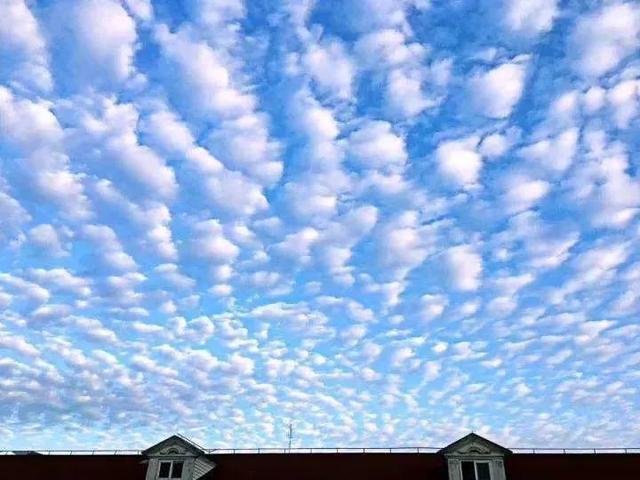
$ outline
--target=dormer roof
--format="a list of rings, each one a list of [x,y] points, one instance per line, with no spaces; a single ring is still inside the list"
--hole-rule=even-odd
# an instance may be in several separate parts
[[[500,455],[511,454],[512,451],[473,432],[439,450],[439,453],[447,455],[468,455],[472,454],[487,455]]]
[[[161,455],[173,454],[182,455],[191,455],[199,457],[205,454],[205,452],[203,448],[191,440],[179,434],[175,434],[142,451],[142,454],[146,456]]]

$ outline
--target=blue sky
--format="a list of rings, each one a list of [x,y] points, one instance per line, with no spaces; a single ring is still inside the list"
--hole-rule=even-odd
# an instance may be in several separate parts
[[[363,446],[442,445],[473,429],[508,446],[628,446],[640,444],[640,400],[640,134],[640,8],[636,2],[531,0],[477,1],[377,0],[219,1],[151,2],[147,0],[5,1],[0,4],[0,183],[0,436],[3,448],[107,447],[142,448],[177,430],[210,447],[285,446],[288,422],[294,422],[295,446]]]

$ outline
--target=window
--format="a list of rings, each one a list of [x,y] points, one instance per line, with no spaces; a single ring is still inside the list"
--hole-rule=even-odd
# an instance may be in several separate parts
[[[181,479],[183,470],[184,461],[161,461],[159,466],[158,475],[158,479]]]
[[[488,462],[472,461],[461,461],[462,476],[463,480],[491,480],[490,467]]]
[[[179,479],[182,477],[183,463],[183,462],[179,461],[181,462],[173,462],[173,467],[171,475],[171,478],[175,479]]]
[[[158,478],[169,478],[172,464],[172,462],[160,462],[160,466],[159,471]]]

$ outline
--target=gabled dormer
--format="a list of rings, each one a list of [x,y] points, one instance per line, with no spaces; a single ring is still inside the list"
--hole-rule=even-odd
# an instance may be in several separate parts
[[[504,464],[504,456],[512,453],[510,450],[474,433],[471,433],[440,450],[447,460],[449,475],[449,480],[506,480]]]
[[[146,480],[198,480],[215,467],[215,463],[207,458],[202,448],[188,439],[179,435],[174,435],[141,452],[148,458]]]

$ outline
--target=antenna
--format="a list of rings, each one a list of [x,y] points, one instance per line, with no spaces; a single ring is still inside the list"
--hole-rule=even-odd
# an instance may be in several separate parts
[[[291,451],[293,435],[293,426],[292,422],[289,422],[288,427],[288,448],[289,452]]]

